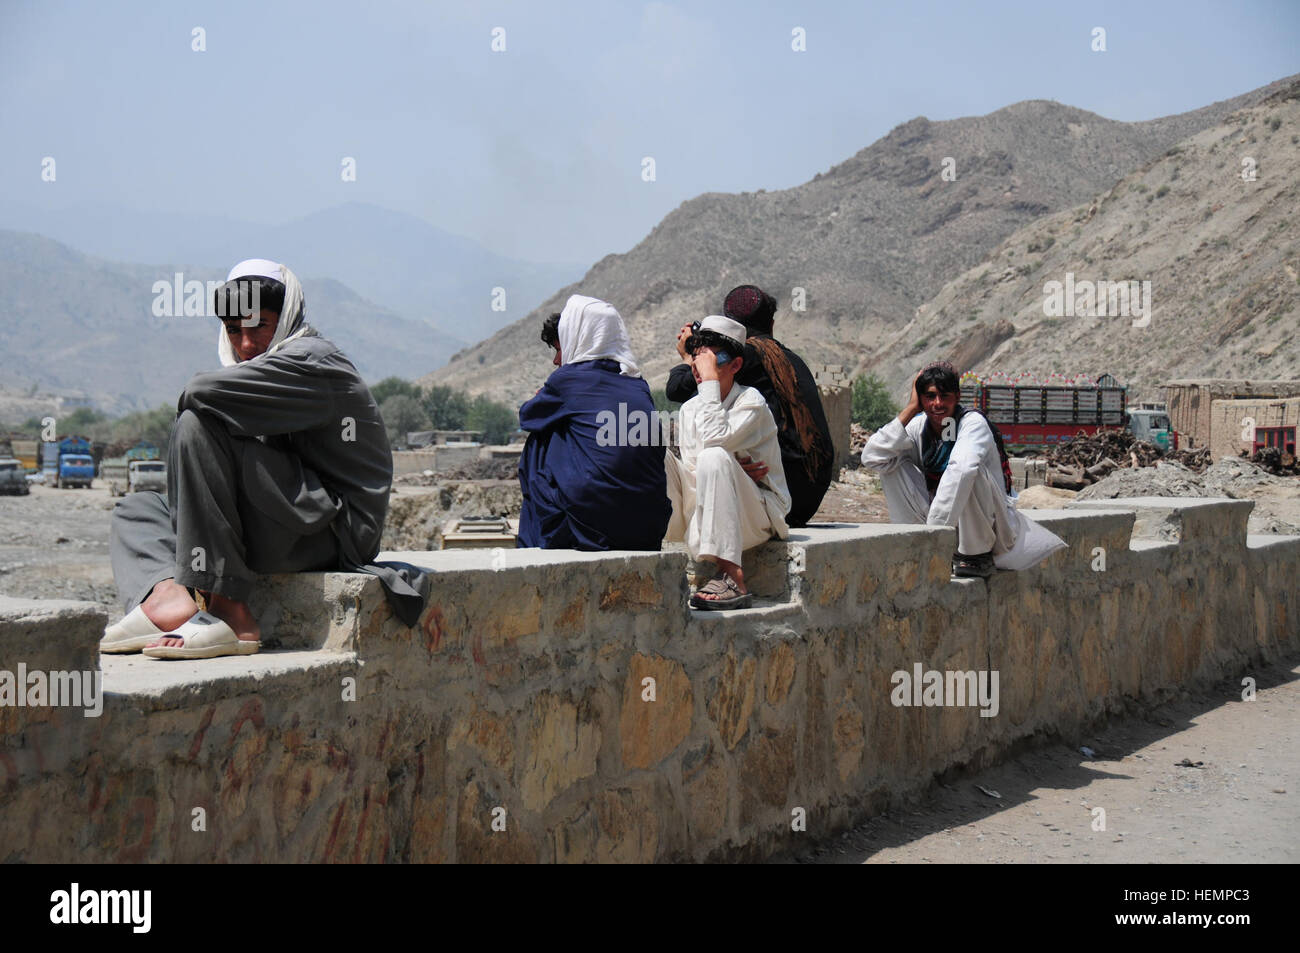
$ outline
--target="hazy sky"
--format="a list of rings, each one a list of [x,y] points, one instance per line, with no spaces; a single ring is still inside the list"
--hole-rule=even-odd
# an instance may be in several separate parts
[[[503,253],[533,260],[587,262],[634,246],[668,211],[701,192],[784,188],[806,181],[918,114],[935,120],[982,114],[1024,99],[1053,99],[1119,120],[1146,119],[1194,109],[1300,71],[1300,1],[1276,2],[901,2],[497,2],[0,2],[0,198],[58,208],[92,200],[152,211],[202,212],[273,224],[350,200],[406,211]],[[55,157],[57,181],[41,182],[41,162]],[[1105,28],[1107,52],[1092,52],[1092,29]],[[343,157],[356,160],[356,182],[341,181]],[[642,159],[654,158],[656,181],[642,181]],[[806,52],[791,49],[796,26],[806,32]],[[504,28],[505,52],[491,50],[496,27]],[[194,28],[203,28],[206,51],[194,52]]]

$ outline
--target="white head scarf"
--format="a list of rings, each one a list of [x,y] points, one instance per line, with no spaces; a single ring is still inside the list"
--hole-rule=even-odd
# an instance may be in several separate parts
[[[285,287],[285,297],[279,321],[270,345],[264,354],[270,354],[289,341],[299,337],[316,335],[315,331],[305,321],[305,306],[300,281],[286,266],[263,259],[249,259],[234,265],[226,279],[227,283],[239,278],[252,277],[264,277],[280,281]],[[222,366],[232,366],[241,362],[231,345],[224,324],[219,333],[218,350]]]
[[[617,310],[611,305],[601,300],[581,295],[572,295],[566,303],[560,317],[558,332],[562,364],[567,365],[599,359],[619,361],[621,375],[637,378],[642,376],[632,353],[626,328]]]

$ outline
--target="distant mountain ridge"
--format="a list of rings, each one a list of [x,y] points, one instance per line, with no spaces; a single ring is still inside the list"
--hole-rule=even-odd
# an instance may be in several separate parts
[[[580,281],[559,290],[525,318],[455,356],[451,363],[421,379],[513,401],[529,397],[549,370],[549,352],[536,340],[540,320],[576,291],[610,300],[626,318],[636,354],[652,386],[661,386],[676,357],[671,341],[680,324],[718,311],[728,288],[747,281],[760,284],[779,298],[777,335],[811,360],[861,366],[951,280],[981,262],[1014,232],[1047,215],[1091,199],[1179,142],[1286,87],[1284,79],[1238,97],[1175,116],[1134,123],[1117,122],[1080,109],[1042,100],[1016,103],[985,116],[936,122],[917,117],[806,184],[782,191],[698,196],[673,211],[628,253],[603,257]],[[789,310],[794,288],[804,289],[807,311]],[[941,174],[949,157],[954,162],[956,179],[947,182]]]
[[[176,262],[222,270],[248,257],[264,257],[286,263],[302,278],[330,278],[345,284],[367,298],[407,318],[427,322],[461,344],[490,333],[521,316],[556,287],[582,272],[581,265],[526,262],[495,254],[473,241],[434,226],[415,216],[356,202],[332,207],[281,225],[267,226],[217,216],[138,212],[109,205],[86,205],[63,210],[48,210],[11,202],[0,202],[0,227],[44,235],[85,254],[109,260],[134,263]],[[504,288],[504,310],[494,310],[493,288]],[[447,350],[437,363],[449,357],[454,347]]]
[[[87,394],[101,410],[114,413],[151,408],[173,400],[193,373],[218,366],[216,347],[220,323],[209,317],[154,317],[154,281],[172,281],[177,270],[188,280],[223,280],[226,270],[120,264],[87,256],[43,236],[0,230],[0,288],[4,289],[5,313],[0,322],[0,388],[10,392],[40,391]],[[407,319],[362,297],[341,282],[328,279],[303,280],[308,321],[343,350],[371,384],[389,375],[414,377],[458,344],[427,325]]]

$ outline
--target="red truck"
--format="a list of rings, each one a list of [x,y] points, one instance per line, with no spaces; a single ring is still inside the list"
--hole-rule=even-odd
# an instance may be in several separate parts
[[[1080,432],[1091,434],[1104,429],[1123,429],[1127,426],[1126,389],[1111,375],[1105,374],[1093,381],[1070,380],[1054,375],[1045,382],[1024,375],[1014,380],[998,373],[985,380],[969,372],[961,378],[961,401],[964,406],[982,411],[998,428],[1009,451],[1024,451],[1071,440]]]

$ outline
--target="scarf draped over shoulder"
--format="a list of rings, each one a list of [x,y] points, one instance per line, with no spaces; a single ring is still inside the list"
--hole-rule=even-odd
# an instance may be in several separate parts
[[[296,275],[285,266],[263,259],[251,259],[239,263],[232,268],[225,281],[229,282],[239,278],[258,277],[270,278],[281,282],[285,287],[285,297],[278,325],[269,347],[263,354],[251,359],[255,360],[273,353],[289,341],[302,337],[317,336],[318,332],[305,322],[305,304],[301,285]],[[218,350],[221,365],[229,367],[241,362],[231,345],[223,323],[219,331]]]

